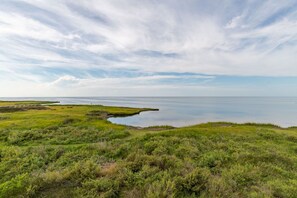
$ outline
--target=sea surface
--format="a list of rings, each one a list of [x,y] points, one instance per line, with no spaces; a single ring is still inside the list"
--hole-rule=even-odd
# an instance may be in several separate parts
[[[191,125],[208,122],[214,122],[223,121],[241,123],[251,122],[258,123],[269,123],[278,125],[284,127],[297,126],[297,97],[69,97],[65,98],[0,98],[0,100],[49,100],[60,101],[61,104],[97,104],[113,106],[138,107],[158,108],[160,111],[142,112],[141,114],[128,117],[114,118],[110,118],[109,120],[114,123],[145,127],[157,125],[169,125],[177,127]]]

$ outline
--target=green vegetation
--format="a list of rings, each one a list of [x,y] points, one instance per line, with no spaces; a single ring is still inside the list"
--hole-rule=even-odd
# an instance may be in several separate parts
[[[3,106],[15,106],[30,105],[47,105],[51,104],[60,103],[57,101],[29,101],[31,100],[23,101],[1,101],[0,99],[0,107]]]
[[[132,127],[113,124],[106,120],[108,117],[133,115],[151,109],[124,108],[93,105],[54,105],[50,103],[45,104],[31,101],[31,103],[16,103],[0,102],[0,106],[8,109],[18,107],[23,109],[18,111],[1,111],[0,116],[0,197],[130,197],[259,197],[297,197],[297,127],[285,129],[272,125],[220,123],[210,123],[187,127],[177,128],[166,126],[143,128],[139,129]]]

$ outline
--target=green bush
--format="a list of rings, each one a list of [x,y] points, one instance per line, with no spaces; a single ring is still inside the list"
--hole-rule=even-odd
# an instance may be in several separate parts
[[[27,188],[29,188],[28,182],[29,178],[28,174],[20,174],[22,175],[18,175],[10,180],[0,184],[0,197],[6,198],[7,197],[13,197],[21,195],[26,195],[27,193]]]
[[[82,183],[82,188],[81,192],[86,196],[92,196],[97,195],[103,197],[118,197],[120,188],[119,183],[118,181],[113,181],[112,179],[104,178],[98,178],[100,179],[96,179],[88,180]]]
[[[207,169],[199,168],[195,168],[192,172],[188,174],[183,177],[179,177],[176,182],[176,187],[178,191],[178,194],[185,196],[191,196],[193,195],[198,196],[204,191],[207,189],[208,179],[210,177],[210,173]]]

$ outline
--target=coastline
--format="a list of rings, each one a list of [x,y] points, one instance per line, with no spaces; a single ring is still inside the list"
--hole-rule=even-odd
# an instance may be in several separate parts
[[[11,108],[11,112],[24,111],[30,110],[30,108],[34,110],[40,106],[49,106],[53,107],[58,106],[69,108],[76,107],[93,107],[116,108],[120,108],[125,109],[136,110],[129,113],[125,112],[123,113],[119,112],[115,113],[109,113],[106,111],[93,112],[89,112],[87,115],[92,117],[93,116],[103,119],[107,120],[110,118],[123,118],[138,115],[144,112],[150,112],[159,111],[159,108],[139,108],[135,107],[115,106],[107,106],[99,104],[61,104],[60,101],[49,101],[27,100],[11,100],[7,101],[3,100],[0,100],[0,113],[6,113],[7,108],[9,113]],[[167,126],[174,128],[183,128],[197,126],[197,125],[212,124],[245,125],[265,126],[283,129],[297,128],[297,124],[296,126],[283,127],[273,123],[249,122],[237,123],[239,122],[219,121],[215,122],[209,121],[211,122],[207,122],[197,123],[179,127],[176,127],[168,125],[153,125],[144,127],[138,126],[133,126],[126,124],[119,124],[120,125],[126,125],[124,126],[139,128],[139,129],[144,128]],[[118,124],[118,123],[111,122],[114,124]]]
[[[96,105],[43,105],[39,103],[25,104],[12,104],[14,111],[0,113],[0,180],[0,197],[96,197],[100,196],[143,197],[150,195],[154,197],[160,197],[164,195],[174,197],[204,196],[209,197],[222,197],[222,195],[246,197],[271,197],[275,196],[286,197],[296,193],[297,185],[297,160],[296,155],[297,127],[289,128],[282,128],[269,124],[240,124],[225,122],[207,123],[177,128],[169,126],[156,126],[141,128],[115,124],[107,120],[109,116],[129,116],[138,114],[144,111],[153,110],[146,108],[131,108]]]

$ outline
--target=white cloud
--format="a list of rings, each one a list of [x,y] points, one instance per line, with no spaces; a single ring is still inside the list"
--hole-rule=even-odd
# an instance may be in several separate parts
[[[48,87],[54,87],[62,89],[69,87],[85,87],[83,88],[89,87],[102,88],[102,87],[106,88],[108,87],[112,88],[129,87],[150,86],[155,85],[160,86],[158,81],[163,80],[174,80],[182,79],[186,78],[191,79],[201,80],[201,82],[211,80],[215,78],[214,76],[191,75],[162,75],[141,76],[137,77],[123,77],[119,78],[113,77],[89,78],[78,78],[70,75],[66,75],[60,77],[52,82],[47,84]],[[176,86],[176,82],[175,84],[169,83],[163,83],[168,85],[166,86]],[[191,84],[187,84],[185,85],[191,86]],[[181,82],[177,84],[182,84]]]
[[[90,0],[73,1],[69,0],[55,0],[51,1],[35,0],[20,0],[3,3],[0,7],[0,70],[10,70],[16,73],[22,73],[22,67],[32,71],[44,68],[66,69],[74,71],[84,69],[99,69],[111,71],[118,68],[138,71],[143,73],[172,72],[186,73],[184,72],[212,75],[259,76],[297,76],[296,58],[297,48],[297,13],[291,7],[296,6],[293,1],[288,0],[280,2],[268,0],[262,1],[244,1],[240,4],[230,1],[223,1],[217,4],[206,1],[196,1],[182,2],[177,0],[157,2],[146,0],[112,0],[108,1]],[[72,76],[64,74],[39,73],[33,74],[19,74],[13,79],[19,78],[47,84],[51,79],[56,78],[52,85],[58,86],[78,84],[82,86],[97,83],[103,86],[112,85],[120,86],[125,78],[119,79],[115,78],[97,79],[90,74],[87,79],[78,79]],[[160,76],[156,75],[152,77],[141,77],[127,80],[133,83],[142,80],[153,85],[153,78],[175,78],[171,76]],[[15,6],[15,3],[25,3],[29,6]],[[149,52],[141,55],[142,51]]]
[[[63,88],[70,86],[76,85],[80,83],[80,79],[77,78],[73,76],[67,75],[60,77],[56,80],[50,83],[49,82],[49,86],[55,86]]]
[[[231,19],[226,26],[226,28],[230,29],[238,27],[239,24],[242,18],[241,14],[240,16],[237,16]]]
[[[63,35],[55,30],[50,28],[49,27],[29,18],[19,15],[21,14],[13,13],[6,13],[0,12],[0,25],[0,36],[4,37],[19,36],[24,38],[28,38],[47,41],[60,42],[67,37]]]

